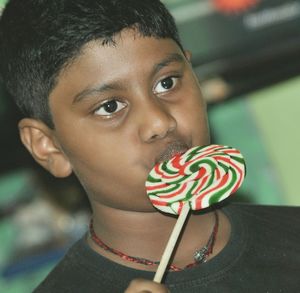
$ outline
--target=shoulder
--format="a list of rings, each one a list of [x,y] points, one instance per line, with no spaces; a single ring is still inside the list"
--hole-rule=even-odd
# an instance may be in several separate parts
[[[56,293],[95,292],[99,288],[104,285],[103,278],[107,269],[108,269],[107,264],[102,258],[88,247],[85,238],[82,238],[71,247],[60,262],[55,267],[35,290],[34,292],[50,293],[54,292]]]
[[[46,292],[44,293],[51,292],[72,292],[67,288],[72,288],[77,279],[76,276],[81,273],[80,265],[81,259],[80,255],[81,255],[82,246],[80,242],[83,240],[80,240],[71,247],[66,254],[62,259],[54,268],[42,282],[35,290],[34,292]],[[60,287],[65,287],[64,289],[60,289]]]
[[[300,240],[300,207],[288,206],[274,206],[250,204],[244,204],[234,203],[225,208],[224,210],[229,216],[233,222],[240,222],[253,238],[258,240],[261,238],[265,241],[269,240],[278,243],[283,242],[287,243],[289,240],[292,244]]]
[[[278,223],[286,223],[291,221],[295,222],[300,223],[300,207],[294,206],[283,206],[261,205],[253,204],[233,203],[228,209],[244,217],[249,218],[253,220],[261,220],[267,222],[271,222],[275,224]]]
[[[117,264],[105,258],[98,254],[89,247],[84,236],[84,238],[81,239],[71,247],[64,257],[50,273],[42,283],[35,289],[34,293],[73,293],[80,292],[93,293],[101,290],[102,293],[123,292],[127,287],[130,281],[139,275],[137,271]]]
[[[248,292],[263,292],[298,292],[299,284],[300,246],[300,207],[274,206],[268,206],[251,204],[229,203],[221,209],[227,216],[231,223],[231,236],[229,242],[222,252],[215,259],[219,272],[221,267],[223,276],[222,282],[216,282],[218,286],[230,288],[229,292],[241,292],[246,290]]]

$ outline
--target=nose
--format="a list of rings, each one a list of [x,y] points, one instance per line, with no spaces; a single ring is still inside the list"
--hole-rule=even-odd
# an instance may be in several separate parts
[[[158,139],[161,139],[165,137],[176,129],[177,125],[175,118],[171,115],[169,107],[162,102],[156,99],[152,99],[146,103],[144,102],[142,106],[143,111],[141,111],[141,120],[139,130],[139,134],[143,142],[149,143],[154,141]]]

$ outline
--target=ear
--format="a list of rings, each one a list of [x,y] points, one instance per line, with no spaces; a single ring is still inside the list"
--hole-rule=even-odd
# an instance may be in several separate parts
[[[191,51],[187,50],[184,50],[184,54],[186,58],[190,63],[191,61],[192,55]]]
[[[69,176],[72,172],[72,168],[70,163],[68,159],[64,153],[61,149],[57,144],[52,130],[46,125],[42,122],[38,120],[29,118],[25,118],[20,121],[18,126],[21,140],[24,145],[38,163],[56,177],[65,177]]]

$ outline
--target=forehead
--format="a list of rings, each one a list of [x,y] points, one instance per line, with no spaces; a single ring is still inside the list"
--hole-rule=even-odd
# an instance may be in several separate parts
[[[93,70],[95,71],[105,73],[105,75],[112,73],[122,73],[123,70],[127,70],[136,67],[140,68],[144,65],[150,67],[159,62],[167,56],[176,53],[184,59],[184,55],[182,51],[175,41],[171,39],[162,39],[151,37],[145,37],[140,35],[139,33],[132,29],[127,29],[115,36],[114,43],[102,44],[101,40],[92,41],[86,44],[82,49],[79,55],[67,66],[65,68],[60,75],[60,78],[64,78],[71,74],[72,75],[78,70],[83,71]]]
[[[135,86],[133,83],[148,80],[154,76],[157,71],[169,64],[178,63],[182,64],[186,62],[185,56],[181,49],[173,39],[160,39],[152,37],[142,37],[132,29],[123,31],[116,36],[114,44],[102,44],[101,40],[97,40],[87,43],[82,49],[80,53],[61,73],[58,78],[56,86],[50,95],[50,104],[52,99],[72,99],[82,92],[89,89],[109,84],[119,84],[123,87]]]

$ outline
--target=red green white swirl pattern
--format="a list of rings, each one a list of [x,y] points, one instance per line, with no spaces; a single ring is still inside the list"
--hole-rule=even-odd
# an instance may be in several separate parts
[[[167,161],[157,164],[150,172],[146,182],[146,190],[151,202],[155,207],[163,212],[174,214],[180,214],[183,205],[188,202],[192,210],[200,210],[222,201],[235,192],[241,185],[245,176],[245,162],[243,156],[238,150],[228,146],[216,145],[209,145],[200,147],[193,147],[183,154],[177,154]]]

